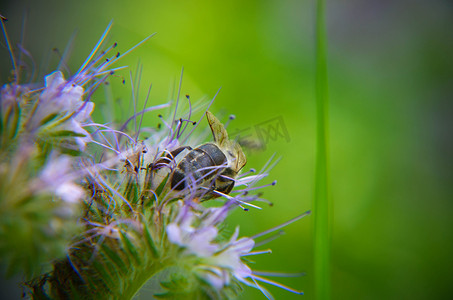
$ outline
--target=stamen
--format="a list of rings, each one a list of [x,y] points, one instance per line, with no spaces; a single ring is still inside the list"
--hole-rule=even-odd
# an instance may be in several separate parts
[[[152,84],[150,84],[147,95],[145,99],[145,101],[142,112],[143,110],[144,111],[146,109],[147,103],[149,99],[150,93],[151,92]],[[141,116],[139,125],[138,130],[136,134],[135,141],[137,141],[139,136],[140,130],[142,126],[142,122],[143,120],[144,114],[142,113]]]
[[[265,296],[268,300],[274,300],[274,299],[270,293],[271,292],[269,292],[265,289],[259,285],[253,276],[251,276],[251,278],[255,284],[255,287],[261,291]]]
[[[173,118],[171,124],[173,124],[175,123],[177,111],[179,103],[180,94],[182,86],[182,80],[184,71],[184,67],[182,67],[181,71],[179,84],[178,89],[176,101],[176,105],[175,106]]]
[[[113,148],[109,146],[103,144],[94,140],[91,141],[91,142],[100,146],[107,149],[112,151],[118,154],[120,153],[120,152]]]
[[[29,81],[28,84],[30,84],[35,81],[36,75],[36,71],[37,69],[35,60],[34,60],[32,55],[20,44],[18,44],[17,47],[19,48],[21,56],[23,54],[24,54],[29,58],[32,64],[31,73],[29,77]],[[19,59],[19,63],[22,64],[22,61],[20,57]]]
[[[192,112],[192,107],[190,97],[189,95],[186,95],[186,99],[188,100],[189,106],[189,110],[188,115],[185,126],[181,132],[181,135],[178,136],[178,138],[184,133],[187,127],[189,122],[191,122],[194,126],[196,123],[197,122],[190,121],[191,116]]]
[[[197,127],[205,116],[205,114],[209,109],[216,98],[220,91],[220,87],[218,90],[211,101],[209,103],[205,111],[205,112],[196,123],[192,129],[183,141],[182,143],[184,144],[188,142],[187,141],[188,139]]]
[[[164,120],[162,115],[160,113],[158,116],[167,128],[168,129],[169,129],[172,136],[173,132],[172,126],[171,126]]]
[[[282,230],[280,230],[280,231],[276,233],[270,237],[264,240],[259,242],[255,242],[254,248],[259,247],[272,241],[276,239],[286,233]]]
[[[142,110],[143,111],[138,112],[134,115],[127,119],[119,129],[119,131],[123,131],[127,126],[129,122],[138,116],[141,115],[143,116],[145,113],[156,110],[164,108],[169,107],[169,104],[160,104],[162,105],[158,105],[147,108]]]
[[[85,95],[84,103],[79,109],[76,114],[81,111],[89,101],[91,98],[91,97],[93,94],[102,83],[105,82],[110,75],[111,74],[107,75],[106,75],[100,79],[94,82],[94,83],[85,93],[86,97]]]
[[[24,39],[25,33],[26,24],[27,16],[27,12],[25,12],[24,15],[22,24],[21,29],[21,36],[19,44],[17,45],[20,51],[19,52],[18,62],[21,67],[22,65],[22,53],[26,53],[22,51],[23,47],[21,45],[25,44],[24,43],[25,37]],[[16,80],[17,83],[21,82],[19,76],[21,75],[20,72],[20,68],[19,66],[19,70],[17,75],[18,77]],[[33,64],[33,59],[32,62]],[[34,73],[34,70],[33,71]]]
[[[226,122],[225,122],[224,127],[226,130],[228,126],[231,122],[233,120],[237,117],[236,116],[232,114],[232,116],[231,114]]]
[[[148,36],[144,39],[132,47],[123,54],[122,55],[117,57],[117,59],[110,61],[107,65],[106,63],[106,67],[111,64],[112,64],[120,59],[125,57],[126,56],[138,47],[140,46],[156,34],[157,33],[154,33]]]
[[[266,250],[258,251],[252,251],[242,255],[240,256],[250,256],[264,254],[271,254],[272,252],[271,248]]]
[[[132,73],[133,72],[129,71],[131,84],[131,90],[132,104],[134,112],[133,115],[137,114],[136,113],[136,97],[135,92],[136,94],[136,88],[133,87],[135,86],[132,77],[133,79]],[[136,118],[134,118],[134,132],[137,132],[137,127]],[[136,71],[137,72],[139,72],[138,68]],[[138,76],[134,77],[137,78],[137,77]]]
[[[237,197],[232,197],[228,195],[218,191],[214,190],[212,192],[224,197],[228,199],[229,200],[233,200],[240,203],[241,204],[253,207],[259,209],[263,209],[260,207],[247,202],[241,200],[236,198]]]
[[[74,31],[70,38],[64,51],[61,57],[57,70],[61,70],[62,67],[67,71],[68,75],[68,77],[71,77],[71,73],[69,68],[67,64],[67,60],[69,57],[70,52],[71,52],[74,45],[74,41],[77,34],[77,33],[78,32]]]
[[[12,62],[15,75],[15,79],[14,79],[16,84],[19,82],[17,81],[19,77],[16,61],[14,55],[12,47],[11,49],[11,45],[4,23],[4,21],[7,21],[7,18],[3,17],[5,16],[0,15],[0,21],[3,33],[8,49],[8,51],[10,55],[11,62]]]
[[[261,276],[286,277],[298,277],[305,276],[306,274],[305,272],[293,273],[285,273],[277,272],[259,271],[252,271],[252,274]]]
[[[239,190],[236,190],[232,192],[239,193],[248,192],[254,190],[261,189],[265,187],[271,186],[275,186],[277,181],[275,179],[272,183],[256,187],[252,187]]]
[[[114,72],[125,69],[128,67],[126,66],[122,66],[118,67],[106,70],[105,71],[97,72],[97,70],[96,69],[92,75],[92,77],[96,77],[104,75],[108,73],[112,75],[115,75],[111,73]],[[117,76],[117,77],[123,78],[122,83],[125,84],[125,79],[121,76]],[[86,79],[85,83],[87,81]]]
[[[275,286],[296,294],[303,295],[304,293],[303,291],[299,291],[291,288],[285,285],[281,284],[269,279],[256,275],[251,275],[252,279],[255,279]]]
[[[110,191],[117,196],[127,204],[131,211],[133,211],[132,207],[128,200],[124,198],[125,197],[114,188],[110,186],[102,177],[101,174],[98,173],[96,177],[97,177],[96,179]],[[94,178],[94,174],[92,174],[93,179]]]
[[[282,224],[265,231],[261,233],[255,235],[250,238],[255,239],[262,236],[280,229],[294,222],[299,220],[304,217],[310,214],[311,212],[312,211],[308,211],[304,213]]]
[[[184,121],[186,123],[184,128],[182,130],[178,130],[181,128],[178,129],[177,139],[178,139],[182,136],[188,125],[190,122],[193,126],[194,125],[197,123],[194,121],[189,120],[191,119],[180,119],[181,125]]]
[[[106,29],[97,43],[93,49],[90,54],[82,65],[76,73],[76,75],[82,72],[84,69],[88,64],[92,58],[99,49],[101,45],[105,39],[111,28],[113,21],[112,19],[108,25]]]
[[[134,139],[124,132],[120,130],[116,130],[112,129],[109,127],[101,124],[95,123],[91,123],[83,125],[86,126],[91,126],[104,128],[109,129],[104,131],[116,133],[120,135],[120,136],[124,136],[129,139],[129,141],[133,143],[135,142]]]

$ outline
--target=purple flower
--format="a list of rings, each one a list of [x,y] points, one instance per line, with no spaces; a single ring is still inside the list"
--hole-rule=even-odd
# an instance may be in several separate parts
[[[83,101],[82,98],[84,94],[84,88],[70,81],[65,80],[61,71],[56,71],[45,77],[45,88],[40,95],[35,113],[33,114],[29,129],[34,130],[43,125],[51,127],[53,131],[57,132],[64,131],[69,131],[79,135],[74,138],[79,150],[84,150],[87,142],[91,141],[90,134],[84,129],[82,124],[89,119],[94,108],[94,103],[89,101]],[[53,119],[55,115],[55,121],[49,124],[45,124],[49,119]]]
[[[197,219],[195,213],[187,206],[181,206],[179,214],[175,221],[167,226],[167,232],[169,240],[173,243],[185,248],[188,253],[196,255],[200,257],[208,257],[214,254],[219,249],[219,245],[212,243],[217,236],[219,230],[214,226],[203,226],[195,227],[194,223]]]
[[[254,240],[246,237],[240,238],[238,241],[239,229],[237,226],[235,231],[229,242],[222,246],[222,250],[219,251],[205,260],[208,267],[206,270],[212,272],[206,278],[212,285],[221,288],[229,284],[231,275],[243,283],[245,278],[251,277],[252,273],[251,269],[242,261],[241,256],[248,254],[253,248],[255,244]]]
[[[49,192],[60,198],[67,203],[78,203],[85,195],[85,190],[74,182],[75,178],[72,168],[73,159],[69,156],[63,155],[58,156],[55,152],[50,158],[37,178],[32,185],[37,193]]]
[[[241,260],[241,256],[250,252],[254,246],[254,241],[249,238],[240,238],[238,241],[239,227],[237,227],[234,233],[228,242],[224,243],[219,243],[215,242],[218,232],[216,225],[223,221],[227,215],[230,205],[229,202],[222,207],[208,208],[203,214],[195,213],[190,207],[186,205],[180,207],[180,213],[174,222],[167,225],[167,232],[169,240],[173,243],[185,248],[187,252],[201,258],[201,264],[196,267],[200,276],[204,278],[215,288],[220,289],[230,284],[232,275],[241,281],[245,278],[251,276],[251,269]]]

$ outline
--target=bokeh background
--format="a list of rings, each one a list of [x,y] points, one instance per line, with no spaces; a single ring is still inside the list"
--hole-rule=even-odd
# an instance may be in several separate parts
[[[330,178],[333,207],[332,236],[332,299],[451,299],[453,294],[453,195],[451,186],[453,165],[453,4],[449,1],[394,0],[327,1],[328,62],[330,105],[329,113]],[[121,53],[153,32],[158,34],[123,61],[135,75],[138,62],[142,64],[140,98],[143,102],[149,83],[153,84],[149,104],[159,104],[168,100],[184,66],[182,94],[190,94],[193,100],[209,99],[222,87],[211,111],[237,115],[228,130],[247,132],[256,138],[259,128],[273,132],[263,149],[248,149],[248,167],[260,168],[274,152],[283,158],[272,172],[270,181],[276,178],[278,185],[265,189],[265,197],[273,202],[275,206],[247,212],[236,211],[229,220],[232,227],[239,223],[242,235],[252,235],[279,224],[312,208],[315,153],[314,42],[315,2],[294,0],[270,1],[44,1],[2,0],[0,12],[8,18],[8,31],[15,44],[20,40],[23,18],[26,12],[25,38],[23,45],[36,61],[39,80],[59,62],[58,51],[62,54],[73,33],[78,31],[67,64],[70,71],[75,73],[110,21],[115,20],[109,42],[117,41]],[[314,299],[313,264],[313,217],[307,217],[285,229],[286,234],[268,245],[274,253],[257,258],[253,269],[306,273],[305,277],[277,279],[306,293],[303,297],[269,286],[276,299]],[[129,69],[110,80],[113,100],[127,109],[130,98]],[[2,38],[0,49],[1,82],[6,83],[11,64]],[[0,289],[0,299],[20,298],[20,289],[11,290],[16,284],[13,279]],[[259,291],[247,288],[241,299],[265,299]],[[94,97],[101,104],[106,95],[102,89]],[[152,113],[145,120],[149,126],[157,119]],[[139,299],[147,299],[145,288]]]

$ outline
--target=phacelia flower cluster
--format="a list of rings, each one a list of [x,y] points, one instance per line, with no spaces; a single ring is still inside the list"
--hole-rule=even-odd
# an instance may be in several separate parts
[[[225,228],[226,219],[233,209],[262,209],[257,203],[267,203],[261,196],[261,190],[276,183],[260,185],[260,181],[267,177],[275,162],[273,156],[260,172],[244,169],[246,157],[240,145],[229,138],[225,126],[208,110],[213,102],[193,104],[189,96],[175,99],[167,104],[147,106],[148,98],[143,109],[124,122],[99,123],[91,118],[95,106],[95,91],[102,84],[109,81],[110,76],[125,67],[112,68],[113,64],[127,54],[114,53],[117,43],[105,47],[104,41],[110,29],[111,23],[86,60],[73,76],[58,70],[46,76],[42,87],[21,83],[18,63],[13,61],[14,79],[1,88],[0,109],[0,245],[1,263],[7,265],[9,273],[25,273],[30,298],[99,299],[129,299],[135,296],[145,284],[154,298],[228,299],[238,295],[243,284],[257,288],[270,300],[271,295],[259,282],[269,283],[296,293],[302,293],[265,278],[258,272],[252,270],[245,257],[271,252],[269,249],[259,250],[255,239],[264,234],[270,234],[307,214],[252,237],[239,237],[239,226],[230,234]],[[144,114],[154,116],[159,126],[151,127],[141,126]],[[132,99],[134,105],[141,99]]]

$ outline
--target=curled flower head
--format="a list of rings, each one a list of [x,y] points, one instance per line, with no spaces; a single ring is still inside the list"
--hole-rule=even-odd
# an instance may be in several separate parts
[[[66,79],[61,71],[56,71],[46,76],[44,87],[30,91],[20,88],[19,80],[1,89],[1,124],[11,124],[7,137],[0,136],[0,244],[0,257],[13,256],[12,262],[27,261],[31,249],[35,249],[36,263],[22,266],[34,272],[44,264],[44,273],[27,284],[35,298],[74,298],[131,299],[146,282],[152,283],[151,292],[155,297],[205,299],[230,298],[238,293],[240,282],[258,288],[270,299],[271,295],[258,285],[257,281],[272,283],[251,269],[244,257],[264,253],[271,250],[255,250],[258,236],[239,238],[239,226],[228,239],[224,225],[232,209],[261,209],[258,202],[271,203],[261,197],[261,190],[276,183],[258,185],[273,166],[273,156],[260,172],[242,170],[247,160],[237,140],[230,140],[225,126],[208,110],[212,103],[193,105],[189,96],[162,105],[146,106],[121,124],[115,122],[97,123],[90,118],[94,108],[93,92],[111,75],[122,67],[112,69],[111,64],[131,51],[112,53],[118,44],[103,46],[110,24],[86,60],[75,74]],[[141,127],[143,115],[173,105],[167,116],[158,115],[159,126],[151,128]],[[21,250],[19,254],[12,251],[17,240]]]

